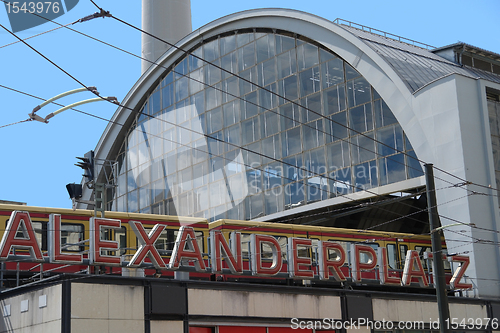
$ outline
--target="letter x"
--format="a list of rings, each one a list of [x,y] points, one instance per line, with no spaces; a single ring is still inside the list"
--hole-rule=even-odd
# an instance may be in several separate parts
[[[146,256],[148,256],[153,264],[157,268],[165,268],[166,266],[158,251],[155,247],[156,242],[165,228],[166,225],[156,224],[148,236],[141,222],[129,221],[129,223],[136,236],[138,241],[141,245],[131,260],[128,266],[135,267],[140,266],[143,262]]]

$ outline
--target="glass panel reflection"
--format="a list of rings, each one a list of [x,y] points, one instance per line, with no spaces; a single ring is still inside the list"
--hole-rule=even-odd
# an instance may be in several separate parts
[[[157,87],[152,87],[141,110],[153,117],[138,114],[117,154],[119,175],[111,206],[117,210],[198,216],[212,219],[223,218],[251,219],[293,208],[306,204],[424,175],[408,140],[388,106],[356,69],[332,52],[286,34],[244,32],[229,33],[209,41],[191,52],[195,55],[204,58],[209,64],[190,55],[177,60],[173,71],[166,72]],[[218,65],[230,73],[219,70]]]

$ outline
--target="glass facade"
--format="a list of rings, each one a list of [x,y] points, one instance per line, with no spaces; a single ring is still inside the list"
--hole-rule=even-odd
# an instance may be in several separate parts
[[[136,118],[122,145],[118,158],[119,169],[118,186],[110,203],[112,210],[210,218],[252,219],[310,203],[423,175],[421,167],[417,161],[397,151],[403,151],[416,158],[410,144],[390,109],[368,82],[347,63],[330,51],[290,34],[259,31],[239,32],[219,36],[194,49],[191,53],[229,71],[223,71],[190,55],[180,59],[165,75],[149,96],[140,113]]]

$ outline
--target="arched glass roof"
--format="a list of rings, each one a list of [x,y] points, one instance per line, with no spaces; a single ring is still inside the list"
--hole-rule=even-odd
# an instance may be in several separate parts
[[[210,218],[252,219],[319,201],[420,176],[422,171],[411,146],[391,110],[367,81],[347,63],[330,51],[290,33],[268,31],[260,29],[227,33],[206,41],[191,53],[231,72],[223,71],[192,56],[185,56],[169,69],[150,95],[139,114],[134,121],[118,154],[119,168],[116,188],[111,202],[112,210],[203,217]]]

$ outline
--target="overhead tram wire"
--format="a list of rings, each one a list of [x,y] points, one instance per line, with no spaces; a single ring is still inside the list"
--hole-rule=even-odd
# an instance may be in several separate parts
[[[308,215],[307,215],[282,221],[279,222],[282,223],[292,220],[314,216],[322,214],[330,214],[339,211],[346,210],[358,207],[364,207],[372,205],[379,204],[389,201],[393,201],[395,198],[390,198],[388,199],[382,196],[383,200],[367,203],[360,203],[356,206],[346,207],[326,212]],[[180,143],[163,137],[163,136],[154,135],[143,130],[139,130],[143,133],[172,143],[205,153],[209,155],[214,155],[214,154],[198,148],[193,148],[189,145]],[[120,123],[110,120],[73,108],[74,111],[109,122],[123,127],[124,125]],[[30,97],[45,101],[47,101],[40,97],[24,92],[8,87],[0,85],[0,87],[11,90],[18,93],[26,95]],[[246,164],[239,162],[235,162],[241,165],[245,166],[251,169],[258,170],[262,172],[267,173],[265,170],[250,166]],[[407,217],[420,223],[426,223],[424,222],[410,217],[415,213],[411,213],[413,214],[402,215],[399,219]],[[420,192],[406,196],[406,197],[410,198],[420,194],[422,194],[426,191],[420,191]],[[51,103],[59,106],[64,107],[64,105],[56,102],[51,102]],[[289,177],[279,176],[283,179],[287,179],[291,180]],[[331,194],[334,194],[328,190],[321,189],[321,191],[326,191]],[[444,189],[449,188],[449,187],[442,188],[436,189],[436,191]],[[335,196],[336,198],[340,198],[346,195]],[[220,157],[224,159],[229,160],[227,157]],[[377,207],[377,209],[387,210]],[[304,186],[312,186],[307,184]]]
[[[334,213],[338,211],[352,209],[358,207],[364,207],[372,205],[379,204],[383,203],[387,201],[393,201],[393,198],[385,199],[379,201],[368,203],[361,203],[355,206],[341,208],[336,210],[323,213],[321,214],[329,214]],[[169,139],[140,130],[142,133],[168,141],[172,143],[205,153],[209,155],[213,155],[214,154],[198,148],[193,148],[189,145],[180,143]],[[123,127],[124,125],[101,117],[72,108],[72,110],[109,122],[110,122]],[[26,93],[1,85],[0,86],[41,100],[45,100],[45,99]],[[267,174],[267,171],[239,162],[235,162],[237,163],[243,166],[245,166],[251,169],[260,171]],[[408,218],[416,221],[420,223],[426,223],[424,222],[410,217],[415,214],[406,214],[397,219]],[[423,194],[424,190],[418,193],[405,196],[410,198],[416,195]],[[335,194],[329,190],[319,189],[323,192],[325,191],[331,194]],[[289,178],[284,176],[279,176],[283,179],[293,180]],[[378,207],[373,207],[375,208],[390,212],[388,210]],[[64,107],[64,105],[58,103],[52,102],[54,104]],[[220,157],[229,161],[233,161],[226,157]],[[310,216],[307,215],[299,218],[306,218]],[[335,198],[340,198],[345,195],[337,196]],[[281,224],[287,221],[280,221]],[[311,185],[305,184],[305,186],[313,186]],[[218,155],[214,156],[218,157]]]
[[[297,219],[304,218],[326,214],[331,214],[336,212],[355,208],[360,207],[364,207],[372,205],[379,204],[389,201],[394,201],[393,197],[388,199],[384,198],[383,200],[367,203],[360,203],[354,206],[341,208],[331,211],[320,213],[312,214],[290,219],[284,221],[280,221],[280,223],[284,223],[293,220]],[[214,154],[198,148],[193,148],[188,145],[184,144],[165,138],[162,136],[154,135],[143,130],[140,130],[142,133],[168,141],[178,145],[187,147],[201,152],[210,155],[214,155]],[[119,126],[124,126],[123,124],[112,121],[74,108],[71,109],[75,111],[102,120],[113,123]],[[45,101],[47,101],[40,97],[15,89],[1,85],[0,87],[11,90],[18,93],[26,95],[30,97]],[[412,218],[411,216],[422,211],[418,211],[418,212],[400,216],[397,220],[404,218],[409,218],[416,221],[420,223],[425,223],[425,222]],[[262,172],[267,173],[265,170],[253,167],[243,163],[235,162],[241,165],[248,167],[251,169],[258,170]],[[409,198],[424,193],[424,191],[421,191],[418,193],[405,196]],[[63,107],[65,106],[59,103],[53,102],[51,103],[59,106]],[[291,180],[290,178],[283,176],[279,176],[283,179],[287,179]],[[321,189],[321,191],[326,191],[329,193],[333,193],[328,190]],[[375,208],[387,211],[389,211],[382,208],[374,207]],[[436,189],[436,191],[448,188],[449,187],[444,188]],[[229,160],[227,157],[221,157],[224,159]],[[335,197],[339,198],[345,195],[337,196]],[[307,184],[304,186],[312,186]]]
[[[24,120],[23,120],[12,123],[0,126],[0,129],[3,128],[11,126],[22,123],[27,122],[32,120],[30,119],[26,119]]]
[[[266,88],[252,82],[219,66],[215,65],[204,59],[180,48],[166,41],[128,23],[111,15],[108,11],[105,11],[93,1],[91,1],[101,12],[90,15],[83,19],[78,20],[73,23],[82,22],[95,17],[111,17],[127,25],[167,44],[206,63],[232,75],[259,88],[287,101],[299,107],[315,114],[329,121],[346,128],[346,129],[361,135],[375,142],[385,146],[398,153],[401,153],[424,164],[426,163],[406,153],[398,150],[388,145],[368,136],[345,125],[335,121],[319,113],[286,98]],[[160,67],[160,65],[117,47],[93,37],[66,26],[66,28],[70,30],[107,45],[154,64]],[[54,21],[46,18],[35,13],[30,13],[58,25],[62,27],[60,23]],[[435,176],[435,178],[450,184],[454,184],[453,183]],[[219,88],[213,87],[212,88],[227,94],[228,93]],[[1,1],[7,4],[12,4],[5,0],[0,0]],[[407,166],[420,172],[423,171],[409,166]],[[467,183],[468,182],[456,176],[455,177]],[[242,99],[239,95],[235,97],[241,100]],[[371,151],[364,147],[359,147],[366,150]],[[440,168],[435,167],[433,168],[442,171]],[[395,162],[400,164],[403,162],[395,161]],[[189,80],[194,78],[188,76]],[[326,135],[332,135],[328,133],[324,132]],[[207,83],[201,82],[203,84],[208,85]],[[263,108],[261,106],[257,105],[259,108]],[[470,191],[467,188],[463,190]],[[388,159],[392,160],[389,156]],[[300,123],[307,126],[306,124]],[[357,145],[350,143],[351,144],[357,146]]]
[[[265,91],[297,106],[315,114],[318,116],[343,127],[349,130],[367,138],[377,143],[387,147],[396,152],[402,154],[423,164],[427,164],[426,162],[414,157],[407,153],[394,148],[363,133],[353,129],[328,117],[323,115],[319,112],[313,110],[278,94],[266,88],[254,83],[247,79],[235,74],[230,71],[208,61],[199,56],[195,55],[188,51],[183,50],[183,49],[156,36],[110,14],[109,17],[110,17],[126,25],[160,41],[182,52],[225,72],[226,73],[232,75]],[[438,167],[434,166],[434,169],[440,171],[461,181],[466,185],[476,185],[491,190],[500,191],[489,186],[473,183],[469,181],[444,170]],[[435,178],[448,183],[454,184],[450,182],[435,176]],[[92,0],[91,1],[99,10],[104,11]],[[465,188],[460,187],[467,191],[472,191]]]
[[[252,82],[218,65],[212,63],[179,47],[165,40],[139,28],[125,21],[120,19],[110,13],[108,17],[110,17],[128,26],[162,42],[182,52],[223,71],[228,74],[233,75],[241,80],[256,86],[261,89],[284,100],[315,114],[318,116],[343,127],[349,130],[367,138],[375,142],[405,155],[423,164],[427,164],[427,163],[404,152],[405,151],[400,151],[386,144],[358,131],[325,116],[320,113],[303,106],[285,97],[279,95],[279,94]],[[458,179],[464,182],[468,182],[468,181],[439,168],[434,166],[435,169]],[[102,11],[104,10],[93,1],[91,1],[97,8]],[[483,187],[490,189],[492,188],[483,185]]]
[[[177,127],[200,135],[210,139],[215,140],[227,145],[234,146],[235,148],[243,150],[277,162],[285,164],[298,170],[304,171],[336,182],[342,183],[347,186],[363,191],[365,191],[376,196],[381,196],[381,195],[350,183],[329,177],[304,168],[298,168],[297,166],[266,155],[262,153],[258,153],[246,148],[223,140],[194,130],[168,121],[163,119],[158,119],[161,121]],[[17,35],[10,31],[0,24],[0,27],[7,31],[21,41],[31,49],[48,61],[83,87],[88,89],[88,87],[51,60],[33,47],[18,37]],[[105,101],[112,103],[136,113],[144,115],[150,118],[157,119],[153,116],[140,111],[133,110],[134,109],[117,102],[112,102],[106,99],[92,91],[90,91]],[[358,200],[348,198],[353,201],[357,201]]]
[[[89,19],[97,17],[111,17],[127,25],[167,44],[183,52],[224,71],[256,86],[263,90],[279,97],[280,95],[245,79],[209,62],[180,48],[165,41],[158,37],[144,31],[143,30],[132,25],[127,22],[117,18],[105,11],[93,1],[91,1],[100,11],[100,13],[96,13],[74,22],[82,22]],[[314,111],[300,105],[288,99],[281,97],[282,98],[310,112],[312,112],[329,121],[337,124],[361,135],[367,137],[367,138],[385,146],[396,152],[402,153],[412,159],[414,159],[421,163],[425,164],[427,163],[406,153],[398,150],[373,138],[369,137],[358,131],[351,129],[347,126],[337,122]],[[466,185],[475,185],[489,190],[493,190],[499,192],[499,190],[492,187],[468,181],[458,176],[452,174],[438,167],[434,166],[434,169],[460,180]],[[135,56],[134,54],[111,45],[107,43],[73,29],[66,26],[66,28],[73,31],[100,42],[118,49]],[[63,27],[60,23],[54,21],[46,18],[35,13],[29,13],[51,22]],[[454,184],[451,182],[435,176],[435,178],[450,184]],[[459,185],[458,187],[469,192],[475,192]],[[0,0],[6,4],[12,5],[11,3],[5,0]]]
[[[423,171],[399,161],[395,160],[390,156],[386,156],[354,143],[350,142],[348,138],[337,137],[332,134],[309,125],[280,113],[274,110],[267,110],[262,106],[254,102],[245,100],[241,97],[223,90],[222,88],[218,88],[202,81],[191,77],[185,74],[177,72],[173,69],[170,71],[180,76],[185,77],[200,84],[204,85],[247,103],[275,114],[286,119],[291,120],[299,124],[310,128],[333,138],[345,142],[350,145],[354,146],[379,156],[382,156],[393,162],[406,166],[418,172],[422,172]],[[65,26],[63,26],[59,23],[52,20],[48,20],[54,23],[66,28],[81,35],[99,42],[123,52],[150,63],[158,67],[169,69],[169,68],[150,60],[118,47],[94,37],[76,30],[67,26],[79,22],[79,20]],[[398,150],[391,148],[396,153]],[[452,185],[453,183],[443,180]],[[350,127],[346,128],[350,131]],[[281,95],[277,94],[282,99]],[[5,0],[0,0],[1,1],[5,2]],[[103,9],[97,7],[101,10]],[[306,109],[308,108],[300,107]],[[236,77],[240,76],[235,75]]]
[[[155,135],[147,132],[141,129],[140,132],[149,136],[158,138],[172,143],[181,146],[195,150],[200,152],[205,153],[214,157],[219,157],[219,155],[214,154],[198,148],[191,147],[190,145],[181,143],[164,137],[159,135]],[[120,123],[89,113],[73,108],[71,110],[114,124],[123,127],[124,125]],[[14,91],[40,100],[46,101],[46,99],[36,96],[2,85],[0,87]],[[260,171],[264,173],[269,173],[264,169],[260,169],[256,167],[253,167],[247,164],[239,162],[234,162],[236,163],[254,170]],[[31,119],[21,121],[0,127],[0,128],[13,125],[24,122],[31,121]],[[65,107],[65,105],[55,102],[50,102],[61,107]],[[283,176],[279,176],[283,179],[293,181],[293,179]],[[227,157],[220,157],[231,162],[235,161]],[[328,191],[329,194],[335,194],[332,192]],[[328,190],[320,189],[320,191],[326,191]],[[304,186],[313,186],[307,184]]]
[[[339,123],[314,111],[299,105],[302,108],[310,112],[315,113],[331,122],[335,123],[349,130],[359,133],[373,141],[383,145],[395,151],[403,154],[424,164],[426,163],[408,154],[398,150],[388,145],[367,136],[360,132],[351,129],[347,126]],[[136,27],[114,17],[108,12],[105,11],[93,1],[92,2],[100,11],[100,13],[96,13],[88,16],[83,19],[78,20],[73,23],[82,22],[95,17],[112,17],[134,28],[143,32],[142,30]],[[454,177],[464,182],[462,186],[454,186],[470,192],[476,192],[462,187],[466,185],[476,185],[483,188],[491,190],[500,191],[491,187],[471,182],[454,175],[434,166],[435,169]],[[64,26],[68,29],[92,39],[100,42],[134,56],[145,60],[158,66],[160,65],[122,49],[66,26]],[[252,83],[252,84],[281,98],[288,101],[288,99],[282,97],[278,94],[258,85]],[[46,18],[35,13],[30,13],[51,22],[63,27],[60,23],[54,21]],[[211,65],[217,67],[213,64],[197,56],[190,54],[190,55],[210,64]],[[443,179],[439,177],[435,176],[435,178],[440,180],[449,184],[454,184],[451,182]],[[350,144],[371,152],[369,149],[350,143]],[[149,35],[166,43],[169,44],[168,42],[162,40],[155,36],[148,33]],[[237,75],[231,74],[245,81],[249,82],[249,81]],[[229,93],[215,87],[211,87],[214,89],[219,90],[227,94]],[[7,0],[0,0],[6,4],[10,4]],[[180,50],[188,54],[190,53],[177,47]],[[481,194],[497,196],[498,195],[482,193]],[[405,164],[396,160],[395,163]],[[230,73],[222,67],[221,70]],[[243,99],[239,96],[235,97],[239,99]],[[333,136],[331,134],[324,132],[325,134]],[[189,80],[194,78],[188,76]],[[298,103],[291,101],[294,105]],[[257,105],[259,108],[263,108],[261,106]],[[309,125],[298,122],[307,126]],[[386,157],[391,160],[393,158]],[[420,172],[422,170],[415,169]],[[284,115],[277,113],[281,116]],[[380,156],[380,154],[374,153],[376,154]],[[415,168],[408,166],[413,169]],[[207,83],[201,82],[203,84]]]
[[[69,23],[65,25],[62,25],[56,28],[28,37],[23,39],[25,41],[30,39],[36,37],[52,32],[62,28],[65,28],[76,23],[78,21],[74,21],[76,22]],[[7,44],[0,46],[0,49],[13,45],[14,45],[21,42],[18,39],[17,41]]]
[[[382,196],[366,189],[360,188],[347,182],[337,180],[330,177],[326,177],[322,175],[306,169],[300,168],[296,166],[277,159],[271,158],[261,153],[256,153],[246,148],[242,147],[229,143],[217,138],[211,137],[203,133],[200,133],[183,127],[176,124],[170,123],[170,124],[184,129],[196,133],[200,134],[208,138],[214,139],[219,142],[234,146],[240,149],[245,150],[250,152],[267,158],[290,166],[306,172],[338,182],[351,187],[363,190],[367,192],[376,196]],[[78,83],[87,89],[87,86],[82,83],[59,66],[32,47],[24,41],[11,32],[2,25],[0,26],[6,30],[37,53],[55,66],[69,76]],[[122,105],[118,103],[113,103],[137,113],[145,115],[149,117],[154,118],[152,116],[139,111],[136,111],[129,107]],[[261,88],[279,97],[284,98],[277,94],[267,89],[261,87]],[[324,118],[329,119],[318,113],[309,109],[303,108],[309,111],[317,114]],[[131,25],[124,21],[116,19],[141,31],[143,31],[138,28]],[[357,131],[353,130],[343,124],[339,124],[350,130],[359,133],[361,133]],[[196,57],[205,62],[207,61],[199,57],[193,55],[191,56]],[[113,17],[109,12],[104,12],[108,14],[105,16]],[[220,67],[218,67],[226,72],[230,73],[230,72]],[[353,201],[357,201],[357,200],[347,197],[345,197]],[[177,47],[175,47],[188,54],[190,54]],[[106,99],[98,95],[101,99],[106,100]],[[372,138],[369,138],[376,142],[378,141]],[[395,149],[387,145],[390,148],[396,151]],[[96,13],[93,17],[98,17]],[[6,3],[8,3],[4,0],[0,0]],[[76,22],[82,21],[81,19]],[[101,14],[103,11],[101,8]],[[243,80],[249,81],[243,78]],[[296,104],[298,103],[290,101]],[[377,209],[385,210],[381,208]],[[151,36],[156,37],[150,34]],[[384,144],[379,142],[381,144],[386,145]],[[164,121],[168,123],[168,121]],[[286,98],[283,99],[287,100]]]
[[[297,166],[277,159],[273,158],[261,153],[257,153],[252,151],[247,148],[243,147],[230,143],[224,141],[218,138],[212,137],[204,133],[201,133],[193,130],[167,121],[162,119],[161,121],[165,122],[178,127],[201,135],[215,140],[235,147],[258,155],[290,166],[299,170],[305,171],[312,174],[337,182],[342,183],[347,186],[361,190],[374,195],[375,196],[383,197],[383,196],[363,188],[353,185],[348,182],[342,181],[332,178],[328,176],[324,176],[315,172],[302,168],[297,168]],[[34,51],[81,85],[88,89],[88,87],[81,82],[52,61],[37,50],[24,41],[20,39],[17,35],[11,32],[2,25],[0,23],[0,26],[18,39],[25,44]],[[151,118],[156,118],[151,115],[147,114],[140,111],[137,111],[131,108],[121,104],[112,102],[96,94],[98,96],[102,99],[111,103],[116,104],[133,112],[139,113]],[[350,196],[341,195],[352,201],[357,202],[357,200],[349,197]],[[388,211],[388,210],[378,207],[375,208],[381,210]],[[402,203],[407,206],[413,207],[413,206]]]

